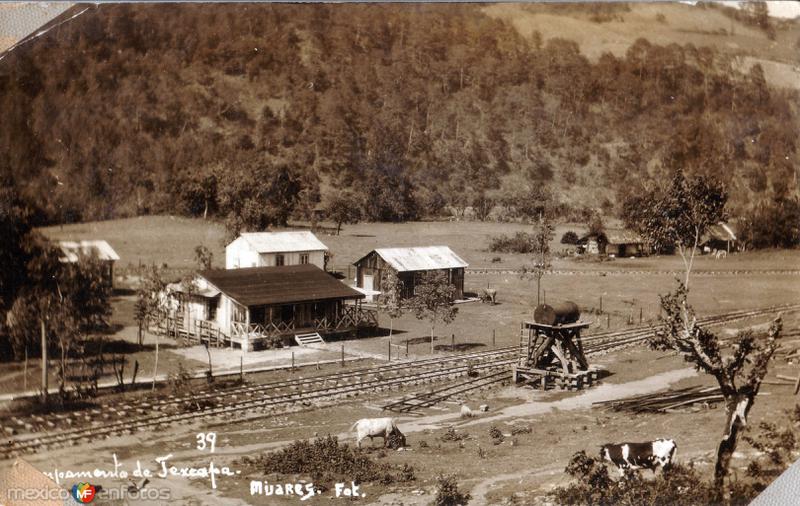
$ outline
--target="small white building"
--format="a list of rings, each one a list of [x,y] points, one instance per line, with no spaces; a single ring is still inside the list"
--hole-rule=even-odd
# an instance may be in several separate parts
[[[102,274],[103,280],[109,287],[113,287],[114,269],[114,263],[120,259],[118,255],[106,240],[82,240],[80,241],[59,241],[58,245],[61,251],[61,261],[67,263],[73,263],[78,262],[81,256],[88,256],[95,257],[104,264],[104,268]]]
[[[311,231],[295,231],[243,233],[231,243],[226,246],[226,269],[257,267],[286,266],[310,264],[326,270],[326,255],[328,248]]]

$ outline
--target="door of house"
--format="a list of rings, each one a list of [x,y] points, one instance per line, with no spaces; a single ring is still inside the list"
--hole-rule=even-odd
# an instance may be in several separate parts
[[[369,291],[374,291],[374,275],[369,275],[363,274],[363,286],[364,290]],[[366,295],[366,300],[372,302],[374,299],[374,295]]]

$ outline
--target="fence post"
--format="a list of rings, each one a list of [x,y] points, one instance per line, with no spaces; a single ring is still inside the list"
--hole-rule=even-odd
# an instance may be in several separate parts
[[[641,324],[643,320],[643,309],[644,308],[640,307],[639,322]]]
[[[406,358],[408,358],[409,352],[409,342],[410,341],[406,340]]]
[[[388,359],[387,359],[390,363],[391,359],[391,338],[388,343]]]
[[[244,383],[243,363],[243,358],[244,357],[240,356],[240,382],[243,383]]]
[[[455,351],[455,337],[454,332],[451,336],[451,351]]]
[[[546,290],[543,289],[543,304],[546,304]]]
[[[602,314],[603,310],[603,300],[602,296],[600,296],[599,309],[599,313]]]
[[[493,350],[496,346],[496,329],[493,329],[492,334],[492,344]]]
[[[295,358],[293,350],[291,353],[291,371],[293,374],[295,367]]]
[[[342,344],[341,347],[341,367],[344,367],[345,363],[345,357],[344,344]]]
[[[607,328],[610,328],[610,314],[608,314],[607,317]]]

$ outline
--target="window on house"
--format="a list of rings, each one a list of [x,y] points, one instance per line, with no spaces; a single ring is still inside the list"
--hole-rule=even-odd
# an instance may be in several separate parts
[[[284,255],[282,254],[277,254],[275,258],[275,265],[278,266],[283,266],[284,264]]]
[[[300,256],[300,264],[308,264],[309,262],[309,254],[307,253],[301,253]]]

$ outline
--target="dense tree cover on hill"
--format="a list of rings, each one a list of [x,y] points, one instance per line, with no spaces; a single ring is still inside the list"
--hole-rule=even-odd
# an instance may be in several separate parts
[[[798,92],[769,87],[759,65],[741,75],[729,57],[710,48],[672,45],[664,47],[640,39],[620,59],[608,53],[592,64],[569,39],[524,38],[506,23],[483,15],[479,5],[243,5],[239,4],[127,5],[93,5],[86,13],[6,55],[0,62],[0,103],[4,122],[0,134],[0,173],[44,208],[46,222],[67,222],[166,212],[225,217],[233,228],[255,228],[284,222],[288,216],[309,214],[325,194],[344,189],[363,220],[403,220],[472,207],[481,219],[501,208],[505,216],[534,217],[543,212],[583,220],[591,210],[618,211],[612,203],[678,169],[690,175],[713,175],[725,183],[732,215],[741,214],[760,203],[796,196]],[[261,205],[263,195],[281,194]]]

